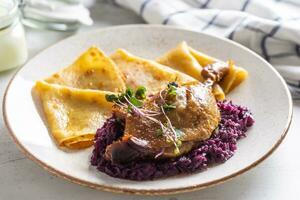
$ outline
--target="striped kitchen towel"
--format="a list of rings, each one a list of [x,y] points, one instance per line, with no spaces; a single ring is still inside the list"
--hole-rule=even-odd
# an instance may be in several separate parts
[[[175,25],[220,36],[226,37],[239,43],[251,49],[261,55],[268,61],[274,65],[287,81],[294,85],[300,85],[300,0],[114,0],[113,3],[132,10],[142,17],[148,23],[154,24]]]

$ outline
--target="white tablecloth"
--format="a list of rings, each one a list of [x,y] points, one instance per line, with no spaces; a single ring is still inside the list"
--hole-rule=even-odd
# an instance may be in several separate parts
[[[78,200],[82,199],[91,200],[134,200],[149,199],[172,200],[214,200],[218,199],[227,200],[237,199],[248,200],[273,199],[271,200],[292,199],[299,199],[300,193],[300,161],[299,157],[300,151],[299,145],[300,137],[300,102],[295,102],[294,109],[294,118],[290,131],[280,147],[275,152],[271,157],[257,167],[243,175],[221,185],[200,191],[184,194],[159,197],[148,197],[114,194],[106,192],[98,191],[77,185],[56,177],[50,174],[22,155],[9,136],[7,130],[4,125],[2,115],[0,115],[0,200],[15,200],[19,199],[26,200]],[[98,2],[92,9],[92,15],[95,20],[95,26],[79,30],[84,31],[101,27],[121,24],[138,23],[142,23],[142,20],[131,12]],[[28,43],[31,57],[44,48],[69,35],[47,31],[28,30]],[[2,104],[3,93],[9,80],[14,72],[9,71],[4,73],[0,73],[0,103]],[[2,107],[0,107],[0,112],[2,113]]]

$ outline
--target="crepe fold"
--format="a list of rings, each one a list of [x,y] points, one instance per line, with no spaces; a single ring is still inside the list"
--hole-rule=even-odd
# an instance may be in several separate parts
[[[164,87],[170,82],[176,81],[181,84],[184,84],[193,82],[197,82],[197,80],[190,76],[179,71],[163,65],[151,60],[146,59],[135,56],[123,49],[119,49],[110,56],[119,68],[123,75],[125,79],[126,86],[130,87],[135,88],[139,86],[143,86],[147,88],[148,94],[158,91]]]
[[[112,92],[104,91],[78,89],[54,84],[50,84],[44,81],[37,81],[35,87],[36,90],[40,98],[46,119],[48,123],[48,127],[50,130],[54,139],[60,147],[65,147],[71,149],[79,149],[88,147],[93,144],[94,136],[97,129],[102,126],[107,117],[109,117],[111,113],[112,104],[105,100],[105,94],[113,94]]]
[[[208,65],[212,64],[216,62],[223,62],[223,61],[205,54],[190,47],[188,45],[186,42],[181,42],[177,46],[156,59],[157,62],[175,69],[187,74],[202,82],[205,81],[201,75],[202,68]],[[247,78],[248,74],[246,70],[233,64],[233,62],[228,62],[229,70],[226,76],[219,82],[215,84],[212,91],[217,99],[221,100],[225,99],[225,94],[227,94],[231,91]]]
[[[92,145],[97,128],[101,127],[103,123],[111,114],[111,106],[113,105],[105,100],[105,95],[114,92],[120,92],[125,90],[125,83],[118,68],[112,60],[100,50],[95,47],[91,47],[85,52],[71,65],[61,70],[42,81],[37,81],[35,88],[41,100],[49,129],[49,131],[53,138],[60,147],[64,147],[70,149],[80,149],[88,147]]]
[[[118,68],[115,64],[109,57],[104,54],[104,52],[95,47],[91,47],[78,58],[74,63],[67,67],[61,70],[49,77],[45,79],[46,82],[51,83],[55,83],[61,85],[69,86],[74,88],[87,89],[91,89],[107,91],[118,92],[125,90],[125,85],[120,72]]]

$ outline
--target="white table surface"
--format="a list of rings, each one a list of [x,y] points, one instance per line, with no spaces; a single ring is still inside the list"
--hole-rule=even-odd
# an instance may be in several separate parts
[[[221,185],[196,192],[161,197],[133,196],[121,194],[114,194],[95,190],[74,184],[52,175],[24,156],[18,149],[11,139],[4,124],[2,115],[0,115],[0,200],[15,200],[19,199],[24,200],[70,200],[68,199],[77,200],[81,199],[90,200],[96,199],[107,200],[126,200],[151,199],[174,200],[193,200],[197,199],[206,200],[214,200],[218,199],[229,200],[235,199],[252,200],[268,199],[273,200],[290,199],[288,200],[300,199],[300,105],[300,101],[294,103],[294,115],[292,124],[289,132],[286,138],[277,150],[265,161],[257,167],[238,177]],[[94,26],[82,28],[80,31],[84,31],[102,27],[122,24],[143,23],[143,20],[129,11],[97,1],[99,2],[91,8],[93,18],[95,22]],[[31,57],[48,46],[70,35],[70,34],[27,29],[27,35],[29,51]],[[3,95],[8,82],[15,70],[0,73],[0,103],[2,104]]]

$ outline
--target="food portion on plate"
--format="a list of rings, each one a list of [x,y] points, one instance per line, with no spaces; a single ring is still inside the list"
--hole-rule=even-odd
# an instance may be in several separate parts
[[[193,77],[201,82],[205,81],[209,77],[214,79],[215,83],[212,90],[217,99],[221,100],[225,99],[225,94],[227,94],[231,91],[243,81],[247,78],[248,72],[244,69],[240,67],[235,66],[232,61],[228,61],[228,63],[224,63],[224,62],[216,58],[209,56],[194,49],[188,46],[186,42],[181,42],[177,47],[171,50],[162,56],[156,59],[159,63],[173,68],[189,75]],[[216,75],[215,71],[216,67],[218,69],[223,68],[225,74],[219,77],[210,75]]]
[[[127,163],[138,160],[147,159],[154,159],[173,158],[189,152],[192,149],[201,141],[208,139],[219,124],[220,118],[220,113],[218,109],[216,101],[209,87],[200,83],[193,85],[189,85],[179,86],[176,82],[168,83],[168,87],[156,93],[152,96],[147,98],[143,101],[139,100],[142,104],[136,104],[130,99],[138,97],[132,96],[133,92],[125,93],[121,98],[113,95],[107,97],[116,103],[113,109],[113,114],[119,120],[124,122],[124,132],[118,141],[114,142],[106,148],[105,154],[105,158],[115,163]]]
[[[116,64],[119,68],[124,78],[125,83],[127,87],[133,88],[137,88],[138,86],[142,86],[146,87],[149,93],[158,91],[163,88],[166,84],[175,80],[179,83],[197,82],[195,81],[197,80],[183,73],[166,66],[160,64],[154,61],[138,57],[131,54],[123,49],[117,49],[110,57]]]
[[[202,64],[199,63],[196,58],[192,55],[188,46],[186,42],[182,42],[175,48],[169,51],[162,56],[156,59],[157,62],[161,64],[165,65],[189,75],[197,80],[202,81],[203,81],[203,79],[201,75],[202,68]],[[207,63],[205,66],[212,63]]]
[[[46,118],[48,123],[48,127],[58,145],[61,147],[72,149],[79,149],[88,147],[92,145],[94,140],[95,132],[105,121],[111,115],[112,103],[106,101],[105,95],[106,96],[114,93],[106,91],[84,90],[54,84],[50,84],[44,81],[37,81],[35,87],[36,90],[39,95]]]
[[[217,105],[221,118],[217,127],[214,131],[210,133],[212,135],[207,139],[202,141],[200,136],[198,141],[195,140],[191,142],[192,148],[186,149],[177,151],[175,145],[172,141],[166,144],[173,145],[175,151],[162,157],[167,148],[163,149],[153,157],[153,155],[148,155],[148,148],[142,148],[146,145],[137,140],[124,137],[124,133],[126,129],[126,122],[124,118],[120,118],[116,115],[112,115],[101,128],[97,130],[91,164],[100,171],[114,177],[132,180],[151,180],[164,177],[168,177],[181,174],[187,174],[205,170],[210,166],[223,163],[232,157],[237,149],[237,141],[245,136],[247,129],[253,125],[254,121],[250,112],[247,108],[233,104],[229,101],[218,101]],[[122,144],[114,153],[109,149],[115,144]],[[158,130],[154,137],[161,141],[161,135],[165,135]],[[184,144],[178,140],[176,144],[178,146]],[[162,138],[168,138],[167,134]],[[175,132],[180,132],[176,128]],[[122,142],[126,140],[129,142]],[[124,158],[129,160],[124,160]]]
[[[50,132],[59,147],[70,149],[82,149],[95,145],[92,153],[91,164],[101,171],[111,176],[135,180],[147,180],[184,173],[189,173],[204,169],[213,164],[224,162],[230,158],[236,149],[237,140],[245,136],[245,132],[254,122],[251,112],[246,108],[225,100],[225,96],[247,78],[247,71],[234,65],[233,61],[225,62],[209,56],[189,47],[186,43],[182,42],[176,48],[169,51],[155,61],[135,56],[123,49],[117,49],[110,57],[96,47],[92,47],[84,53],[71,65],[45,79],[36,82],[35,89],[40,98]]]
[[[118,92],[125,90],[125,84],[123,80],[119,69],[113,61],[102,51],[95,47],[92,47],[84,53],[70,66],[65,68],[45,79],[46,82],[81,89],[90,89],[107,91]]]

